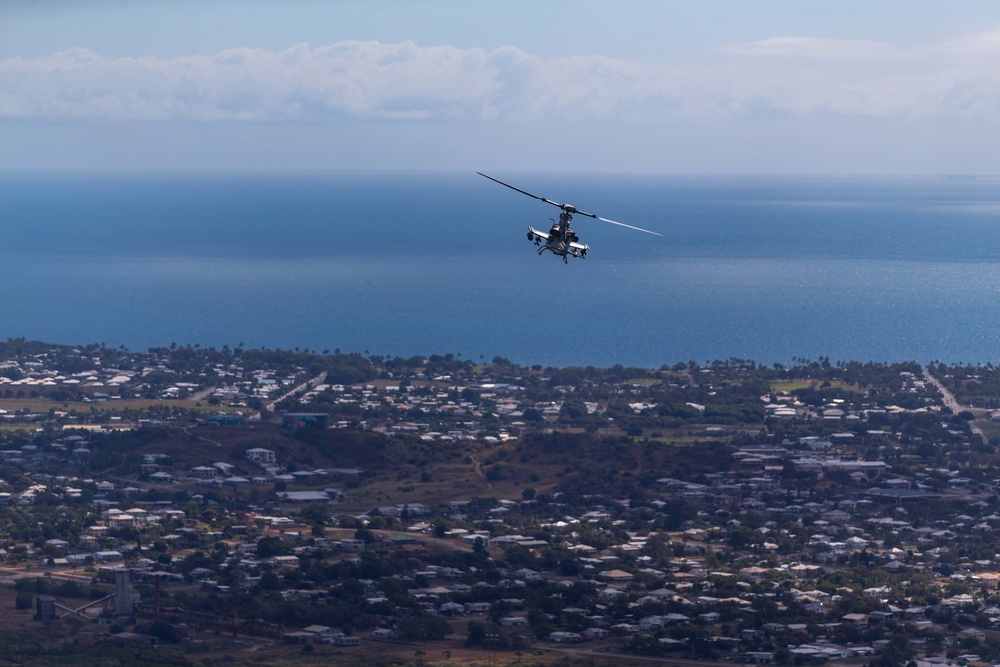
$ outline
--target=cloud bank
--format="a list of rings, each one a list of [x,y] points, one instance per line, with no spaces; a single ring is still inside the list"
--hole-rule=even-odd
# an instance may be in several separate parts
[[[880,42],[783,36],[719,49],[710,63],[688,64],[634,62],[594,55],[542,59],[510,46],[494,50],[352,41],[317,47],[301,44],[280,52],[240,47],[215,54],[170,58],[108,58],[91,50],[75,49],[36,59],[0,60],[0,118],[285,122],[314,122],[347,117],[366,120],[460,120],[510,122],[545,120],[638,119],[651,122],[676,117],[784,118],[833,115],[887,119],[997,120],[1000,95],[1000,29],[941,44],[908,47]]]

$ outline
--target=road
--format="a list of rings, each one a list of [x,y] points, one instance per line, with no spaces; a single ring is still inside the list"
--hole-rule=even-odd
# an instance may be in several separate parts
[[[929,369],[923,368],[923,375],[925,380],[933,384],[942,395],[945,406],[952,410],[953,414],[957,414],[963,411],[971,411],[972,407],[960,405],[952,393],[935,377],[930,373]],[[969,423],[971,431],[980,438],[983,443],[989,445],[989,439],[978,425],[975,419],[971,419]]]
[[[270,412],[274,412],[276,405],[287,397],[301,391],[306,391],[319,384],[327,377],[325,372],[316,377],[291,389],[266,406],[267,410]]]
[[[71,580],[88,584],[93,580],[95,574],[77,574],[76,569],[68,570],[42,569],[40,568],[32,569],[9,567],[4,567],[0,569],[0,578],[4,584],[13,583],[14,580],[24,578],[32,578],[47,577]]]
[[[487,489],[492,489],[493,485],[482,471],[481,463],[475,455],[471,455],[470,458],[472,460],[474,467],[474,471],[478,479],[484,484]]]

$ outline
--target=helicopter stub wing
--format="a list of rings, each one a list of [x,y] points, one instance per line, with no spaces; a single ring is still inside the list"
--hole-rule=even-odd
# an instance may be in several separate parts
[[[540,239],[544,241],[548,241],[550,237],[549,233],[541,231],[529,226],[528,237],[529,240]]]

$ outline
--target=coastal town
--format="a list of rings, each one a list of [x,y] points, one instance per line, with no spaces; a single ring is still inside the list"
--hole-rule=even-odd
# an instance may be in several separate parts
[[[353,664],[363,655],[388,664],[674,664],[709,660],[748,664],[1000,665],[1000,452],[1000,370],[987,366],[887,364],[809,360],[766,366],[739,359],[679,363],[655,369],[526,367],[501,358],[465,360],[453,354],[405,359],[303,350],[206,349],[174,345],[141,353],[99,345],[63,346],[12,340],[0,344],[0,572],[9,638],[43,634],[58,642],[151,651],[166,664],[213,664],[220,652],[242,662],[265,650],[319,664]]]

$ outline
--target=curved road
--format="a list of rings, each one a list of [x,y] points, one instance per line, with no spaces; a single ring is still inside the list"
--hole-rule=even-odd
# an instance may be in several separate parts
[[[474,471],[478,479],[484,484],[487,489],[492,489],[493,485],[486,477],[482,470],[481,463],[475,455],[471,455],[470,458],[472,460],[474,467]]]

